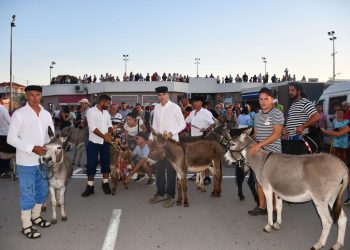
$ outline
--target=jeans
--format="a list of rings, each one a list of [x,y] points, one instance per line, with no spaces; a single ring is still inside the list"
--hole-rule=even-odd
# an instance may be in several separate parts
[[[105,143],[101,144],[94,143],[90,141],[89,141],[86,149],[87,157],[87,170],[86,172],[87,176],[93,176],[96,174],[96,170],[98,162],[98,156],[100,153],[101,173],[110,173],[110,159],[109,148],[109,144]]]
[[[17,165],[17,170],[19,178],[20,188],[20,202],[21,210],[31,210],[35,204],[42,204],[45,202],[48,192],[48,181],[44,179],[39,171],[39,166],[27,166]]]
[[[163,196],[165,194],[173,198],[175,197],[176,175],[176,172],[169,161],[165,159],[157,162],[155,167],[156,175],[156,179],[157,195]]]

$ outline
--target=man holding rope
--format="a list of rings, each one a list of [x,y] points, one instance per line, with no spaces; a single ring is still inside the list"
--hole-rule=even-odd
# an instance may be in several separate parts
[[[87,186],[85,190],[81,195],[85,197],[89,196],[94,193],[94,178],[96,171],[98,160],[98,155],[100,155],[101,171],[103,178],[102,187],[105,194],[111,194],[111,190],[109,184],[110,162],[109,149],[109,145],[111,142],[111,134],[113,130],[111,119],[109,112],[107,111],[111,103],[111,97],[105,94],[99,95],[98,101],[95,107],[89,109],[86,114],[89,131],[89,140],[86,151],[87,155],[87,169],[86,173],[88,178],[88,182]]]
[[[42,96],[42,90],[41,86],[31,85],[25,88],[27,103],[25,106],[15,111],[11,119],[7,141],[11,145],[16,148],[16,160],[20,186],[20,201],[22,225],[23,225],[22,232],[27,238],[34,239],[42,235],[34,228],[33,224],[43,228],[49,227],[51,224],[40,216],[42,204],[44,203],[48,192],[48,182],[42,175],[39,164],[39,157],[44,155],[46,152],[44,145],[50,141],[48,130],[49,126],[54,132],[54,125],[50,113],[43,108],[40,104]]]

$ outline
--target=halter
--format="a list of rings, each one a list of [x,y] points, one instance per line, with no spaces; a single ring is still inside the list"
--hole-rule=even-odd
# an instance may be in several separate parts
[[[51,170],[53,165],[54,165],[52,161],[51,164],[48,165],[44,163],[41,160],[41,156],[39,159],[39,164],[38,169],[41,176],[44,180],[50,180],[53,176],[54,175],[53,171],[49,171]],[[48,174],[51,172],[51,175]]]
[[[232,158],[233,158],[238,162],[243,161],[241,160],[245,160],[245,158],[242,153],[243,150],[245,149],[254,142],[256,141],[253,140],[251,141],[240,149],[241,150],[232,150],[228,147],[227,149],[230,153]],[[241,157],[240,159],[237,159],[234,155],[233,153],[239,153]],[[232,139],[231,140],[232,142]]]
[[[215,128],[214,128],[206,135],[210,135],[208,134],[212,133],[219,138],[220,138],[218,142],[218,143],[222,145],[227,149],[229,148],[230,143],[233,139],[231,137],[229,138],[223,134],[219,133],[215,131]]]

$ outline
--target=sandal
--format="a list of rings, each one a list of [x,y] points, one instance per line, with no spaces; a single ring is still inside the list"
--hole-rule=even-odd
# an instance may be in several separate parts
[[[46,228],[51,226],[51,223],[45,220],[40,216],[34,219],[32,219],[32,223],[42,228]],[[40,220],[38,223],[37,220],[40,219]]]
[[[30,226],[26,228],[23,228],[21,232],[28,238],[31,239],[35,239],[40,237],[41,235],[33,226],[33,225]],[[26,233],[26,230],[30,230],[28,231]]]

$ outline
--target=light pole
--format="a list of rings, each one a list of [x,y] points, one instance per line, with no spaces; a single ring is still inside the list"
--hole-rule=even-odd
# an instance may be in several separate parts
[[[196,77],[199,77],[198,69],[198,65],[200,64],[199,60],[200,62],[200,58],[195,58],[196,70],[196,74],[197,72]]]
[[[49,84],[51,85],[52,79],[51,74],[51,70],[55,67],[52,67],[56,64],[54,63],[56,62],[52,61],[50,67],[49,65],[50,73],[50,80]]]
[[[266,66],[267,62],[266,57],[262,57],[262,60],[265,65],[265,74],[263,75],[266,75]]]
[[[335,48],[335,43],[334,41],[338,38],[334,36],[335,32],[334,31],[330,31],[329,33],[328,31],[328,35],[332,37],[328,38],[333,42],[333,53],[330,55],[333,56],[333,81],[334,81],[336,76],[335,71],[335,53],[336,55]]]
[[[15,17],[17,16],[13,15],[12,18],[11,27],[10,44],[10,111],[14,110],[13,109],[13,105],[12,88],[12,81],[13,83],[12,76],[12,31],[15,26],[16,28],[15,23]]]
[[[129,59],[129,55],[125,54],[123,55],[123,59],[125,63],[125,76],[127,73],[127,62]]]

